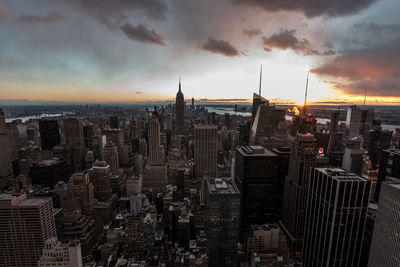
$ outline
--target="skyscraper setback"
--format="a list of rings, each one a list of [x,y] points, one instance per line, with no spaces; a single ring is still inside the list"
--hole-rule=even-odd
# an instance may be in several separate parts
[[[179,78],[179,88],[178,92],[176,96],[176,135],[183,135],[184,133],[184,113],[185,109],[184,96],[181,90],[181,83]]]

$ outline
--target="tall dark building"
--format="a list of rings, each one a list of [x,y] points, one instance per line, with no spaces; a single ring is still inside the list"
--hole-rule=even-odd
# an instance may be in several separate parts
[[[290,147],[280,147],[272,149],[273,152],[278,155],[278,166],[277,181],[277,185],[275,194],[275,198],[277,211],[277,215],[278,219],[281,219],[282,213],[283,204],[284,188],[285,180],[288,174],[289,170],[289,163],[290,153],[291,151]]]
[[[29,167],[29,176],[32,180],[32,184],[36,184],[43,185],[53,188],[55,184],[60,181],[68,182],[69,176],[69,171],[67,161],[56,159],[57,158],[49,160],[44,160],[40,162],[36,163]]]
[[[307,196],[308,203],[305,222],[302,261],[304,267],[315,266],[359,266],[366,220],[371,183],[366,179],[347,172],[341,169],[325,168],[316,168],[311,171]],[[382,266],[394,266],[392,265],[379,265]]]
[[[292,257],[299,258],[301,249],[304,227],[307,191],[311,168],[317,165],[316,151],[316,140],[312,134],[297,134],[295,142],[292,148],[289,163],[289,172],[286,178],[284,188],[283,210],[282,215],[283,229],[287,236],[288,244]]]
[[[248,121],[239,126],[239,144],[242,145],[247,145],[249,144],[250,134],[251,123],[252,122]]]
[[[20,195],[0,194],[0,266],[11,267],[27,267],[36,266],[41,256],[45,241],[49,238],[56,236],[56,230],[53,207],[51,198],[27,198],[26,193]]]
[[[380,190],[382,182],[395,180],[400,179],[400,149],[395,149],[397,150],[383,150],[381,156],[379,170],[378,175],[378,179],[376,187],[375,195],[375,199],[374,199],[377,203],[379,200]]]
[[[364,147],[368,152],[373,168],[376,168],[380,161],[381,153],[382,155],[382,150],[388,149],[390,148],[393,132],[386,130],[382,130],[380,126],[375,125],[372,127],[365,126],[364,137]]]
[[[184,113],[185,109],[184,96],[181,90],[181,83],[179,79],[179,88],[178,92],[176,96],[176,135],[183,135],[184,133]]]
[[[93,124],[91,122],[90,124],[83,126],[84,140],[85,147],[89,149],[89,150],[93,150],[93,136],[95,136],[95,128]]]
[[[50,150],[55,146],[60,144],[60,139],[59,126],[58,121],[54,120],[39,120],[39,127],[41,143],[42,150]]]
[[[277,186],[278,164],[278,155],[269,150],[259,146],[243,146],[236,149],[235,166],[235,174],[234,178],[237,186],[241,193],[241,217],[240,229],[242,235],[251,225],[269,223],[277,222],[277,210],[275,197]]]
[[[216,177],[217,171],[217,126],[213,125],[195,125],[195,133],[194,140],[195,144],[194,146],[195,174],[196,178],[201,179],[206,175],[210,177]]]
[[[368,267],[391,266],[400,266],[400,223],[399,225],[400,217],[400,181],[395,181],[391,182],[386,182],[382,184],[379,202],[379,207],[377,212],[369,258]]]
[[[119,127],[119,120],[117,116],[111,116],[109,119],[110,128],[113,129],[118,129]]]
[[[63,119],[64,129],[64,134],[66,146],[68,153],[68,161],[70,168],[70,173],[75,173],[80,171],[84,169],[84,158],[86,153],[85,150],[83,126],[81,121],[77,119]]]
[[[237,243],[239,239],[239,226],[240,194],[235,184],[231,179],[211,178],[205,180],[205,198],[207,210],[206,213],[206,220],[207,242],[209,259],[208,266],[219,266],[224,267],[237,266]]]
[[[0,108],[0,187],[5,187],[9,181],[10,181],[13,176],[12,155],[12,149],[10,145],[9,138],[6,126],[4,113]]]

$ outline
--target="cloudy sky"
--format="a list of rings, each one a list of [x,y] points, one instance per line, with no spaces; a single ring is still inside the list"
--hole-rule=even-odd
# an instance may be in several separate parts
[[[367,88],[369,104],[400,104],[400,0],[166,0],[0,0],[0,100],[63,101],[92,102],[128,102],[161,101],[173,99],[176,93],[180,75],[184,97],[212,101],[240,102],[252,98],[252,92],[258,90],[260,64],[263,64],[262,95],[277,102],[290,102],[303,103],[306,74],[310,70],[309,101],[333,103],[339,102],[360,103]]]

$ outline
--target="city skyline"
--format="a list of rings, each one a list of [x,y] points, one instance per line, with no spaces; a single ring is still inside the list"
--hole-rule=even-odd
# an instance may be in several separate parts
[[[0,65],[0,101],[72,102],[91,103],[133,103],[173,101],[178,85],[178,76],[182,76],[182,90],[187,99],[193,98],[204,103],[249,103],[253,92],[258,91],[260,65],[264,64],[262,95],[274,102],[297,104],[303,103],[306,75],[310,70],[309,103],[334,104],[362,104],[366,88],[368,105],[399,104],[398,90],[400,65],[399,45],[400,21],[397,15],[400,5],[394,0],[364,0],[352,5],[345,1],[308,4],[304,2],[244,1],[239,0],[209,1],[198,3],[154,0],[148,1],[109,1],[100,7],[93,8],[94,2],[62,1],[51,2],[46,0],[20,1],[0,0],[0,62],[8,62]]]

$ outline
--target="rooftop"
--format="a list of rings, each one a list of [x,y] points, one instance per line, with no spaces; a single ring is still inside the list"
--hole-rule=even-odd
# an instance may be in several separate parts
[[[248,157],[271,156],[277,156],[277,154],[276,154],[270,150],[265,148],[261,146],[242,146],[238,148],[237,151],[244,156]]]
[[[48,198],[28,198],[22,201],[15,205],[18,206],[39,206],[45,203],[50,199]]]
[[[340,168],[317,168],[315,169],[339,181],[343,181],[341,182],[348,181],[368,181],[368,179],[366,179],[356,175],[356,174],[349,172]]]
[[[208,181],[207,182],[209,194],[239,194],[239,191],[234,183],[231,178],[210,178],[206,180]]]

